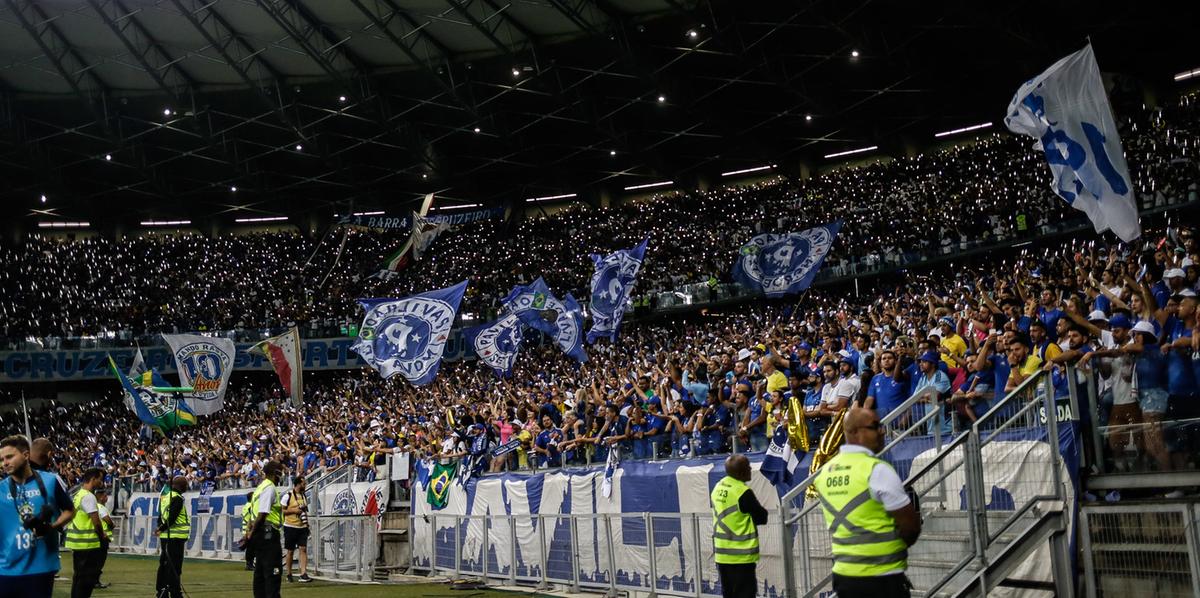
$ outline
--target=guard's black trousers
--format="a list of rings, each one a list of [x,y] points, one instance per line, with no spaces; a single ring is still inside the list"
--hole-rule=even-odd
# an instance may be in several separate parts
[[[911,585],[905,574],[896,574],[871,577],[853,577],[833,574],[833,588],[839,598],[909,598]]]
[[[156,581],[156,598],[182,598],[181,585],[181,577],[186,539],[160,539],[160,559]]]
[[[757,563],[737,564],[728,564],[716,563],[722,588],[722,598],[755,598],[757,586],[756,571]]]
[[[72,550],[73,568],[71,590],[71,598],[90,598],[96,584],[99,579],[105,556],[107,551],[101,548],[86,550]]]
[[[280,530],[272,528],[269,524],[265,524],[255,531],[251,541],[253,546],[254,559],[253,593],[255,598],[280,598],[282,567],[282,552]]]

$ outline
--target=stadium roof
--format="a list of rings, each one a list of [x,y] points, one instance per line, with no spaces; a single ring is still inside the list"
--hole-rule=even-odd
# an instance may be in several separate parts
[[[0,197],[9,213],[33,219],[200,218],[334,212],[353,199],[355,209],[398,209],[427,192],[438,191],[441,203],[492,204],[573,193],[585,201],[634,186],[668,180],[687,185],[728,172],[772,165],[785,175],[829,163],[828,155],[876,145],[879,153],[899,155],[933,141],[933,133],[1000,119],[1016,85],[1091,38],[1104,71],[1129,75],[1135,86],[1118,79],[1114,95],[1141,102],[1141,84],[1170,92],[1173,74],[1200,66],[1195,47],[1196,4],[1095,6],[1026,1],[1001,3],[759,2],[668,0],[0,0]]]

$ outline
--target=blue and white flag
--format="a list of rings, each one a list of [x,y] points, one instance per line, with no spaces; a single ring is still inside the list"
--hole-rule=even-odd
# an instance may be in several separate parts
[[[539,277],[532,285],[516,285],[504,300],[505,308],[527,325],[555,339],[556,343],[567,355],[580,362],[587,362],[587,356],[583,348],[583,322],[582,309],[570,293],[561,301],[551,293],[543,279]]]
[[[643,259],[648,242],[648,237],[635,248],[616,251],[606,256],[591,254],[595,269],[591,281],[591,313],[594,322],[587,334],[587,342],[592,345],[599,336],[615,340]]]
[[[842,224],[840,220],[829,224],[794,233],[757,235],[740,248],[738,257],[734,265],[734,277],[745,286],[754,289],[761,288],[765,295],[773,298],[802,292],[810,286],[837,236]]]
[[[162,338],[167,343],[176,362],[180,386],[194,388],[187,396],[186,401],[195,415],[211,415],[223,408],[223,400],[237,355],[235,344],[231,339],[189,334],[168,335],[163,333]]]
[[[620,466],[620,448],[618,444],[614,444],[609,447],[601,486],[601,490],[603,497],[611,499],[613,479],[617,470]]]
[[[1068,203],[1087,214],[1097,232],[1111,230],[1126,243],[1138,238],[1141,232],[1131,181],[1117,130],[1092,48],[1090,44],[1083,49],[1060,60],[1044,72],[1023,84],[1018,90],[1009,105],[1005,123],[1011,131],[1038,139],[1034,146],[1044,154],[1053,176],[1053,190]]]
[[[789,444],[786,425],[777,425],[760,468],[760,473],[775,486],[777,492],[781,496],[791,489],[795,475],[800,468],[800,461]]]
[[[386,379],[398,373],[419,387],[432,381],[438,371],[446,343],[467,285],[466,280],[454,286],[401,299],[360,299],[359,303],[366,312],[357,340],[351,348]]]
[[[522,322],[516,314],[510,314],[490,323],[465,329],[463,333],[466,341],[474,350],[479,359],[493,369],[498,376],[509,377],[523,341]]]

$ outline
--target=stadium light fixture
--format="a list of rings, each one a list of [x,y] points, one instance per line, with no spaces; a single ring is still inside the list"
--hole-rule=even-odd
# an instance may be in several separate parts
[[[666,102],[666,98],[665,95],[659,95],[657,98],[657,102],[661,104]]]
[[[556,200],[563,199],[567,199],[577,197],[577,193],[571,193],[567,194],[563,194],[531,198],[527,198],[523,201],[528,202],[540,202]]]
[[[111,154],[105,154],[105,157],[104,157],[106,161],[111,161],[112,159],[112,158]]]
[[[476,208],[481,206],[481,204],[473,203],[475,204],[469,204],[449,205],[431,208],[431,211],[443,211],[457,209]]]
[[[609,153],[609,155],[614,157],[617,155],[617,151],[615,150],[610,150]]]
[[[347,97],[343,95],[338,97],[338,101],[341,103],[343,103],[347,101]]]
[[[853,58],[857,58],[860,56],[860,52],[856,49],[855,49],[851,51],[851,57]]]
[[[367,212],[356,212],[352,214],[355,216],[368,216],[381,215],[385,214],[385,211],[371,211]]]
[[[762,166],[737,170],[721,173],[722,177],[732,176],[767,170],[775,168],[775,165],[766,165]]]
[[[57,221],[53,222],[38,222],[38,228],[85,228],[90,226],[90,223],[85,221]]]
[[[810,114],[806,114],[805,117],[804,116],[806,122],[810,122],[813,120],[813,116]]]
[[[650,188],[660,187],[673,185],[675,181],[662,181],[660,182],[650,183],[638,185],[629,186],[624,188],[625,191],[629,191]]]
[[[303,150],[303,146],[301,144],[297,144],[295,147],[295,151],[299,151],[298,152]]]
[[[41,194],[43,195],[40,195],[40,199],[41,203],[46,203],[47,201],[47,197],[45,194]]]
[[[1179,82],[1187,80],[1196,77],[1200,77],[1200,66],[1189,70],[1178,73],[1174,75],[1174,81]]]
[[[235,186],[231,186],[230,189],[231,192],[237,192],[238,190],[239,189]]]
[[[193,222],[189,220],[171,220],[159,221],[152,220],[148,221],[143,221],[139,224],[143,226],[153,227],[168,226],[174,226],[189,225]]]
[[[830,154],[823,156],[827,159],[862,153],[877,150],[879,146],[870,146],[867,147]]]
[[[240,223],[248,223],[267,222],[284,221],[288,220],[288,216],[273,216],[271,217],[264,217],[242,218],[235,219],[235,222]]]
[[[169,116],[173,113],[172,112],[170,108],[164,108],[163,113],[164,116]]]
[[[520,75],[520,71],[518,68],[514,67],[511,72],[512,72],[513,77],[519,77]]]
[[[691,29],[687,31],[687,36],[691,39],[695,40],[699,37],[699,33],[696,29]]]
[[[480,133],[481,131],[480,127],[477,126],[473,128],[474,133]]]
[[[994,123],[990,122],[984,123],[973,125],[952,130],[940,132],[934,134],[935,138],[938,138],[991,127]]]

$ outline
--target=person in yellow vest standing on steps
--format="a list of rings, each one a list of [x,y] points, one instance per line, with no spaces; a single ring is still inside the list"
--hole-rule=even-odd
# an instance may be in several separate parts
[[[74,515],[67,528],[66,547],[72,551],[73,568],[71,592],[71,598],[90,598],[99,578],[104,556],[109,546],[109,538],[101,521],[96,497],[94,493],[103,483],[103,471],[97,468],[91,468],[84,472],[81,484],[72,497],[74,508]]]
[[[843,421],[845,444],[837,455],[822,467],[814,481],[827,525],[831,533],[833,589],[840,598],[908,598],[911,586],[906,576],[907,548],[916,542],[921,530],[920,517],[901,480],[890,464],[875,456],[884,446],[883,426],[874,410],[855,408],[847,412]]]
[[[757,594],[756,568],[759,557],[759,544],[757,526],[767,524],[768,513],[757,500],[753,492],[747,485],[751,478],[751,466],[745,455],[735,454],[725,460],[726,476],[716,484],[710,496],[713,509],[713,536],[714,556],[720,578],[723,598],[754,598]]]
[[[252,525],[244,531],[242,542],[251,546],[255,552],[254,561],[253,594],[255,598],[278,598],[280,594],[282,566],[282,553],[280,531],[283,521],[282,509],[277,485],[283,475],[283,467],[278,461],[270,461],[264,467],[263,471],[265,479],[260,483],[254,492],[249,506],[255,515]]]
[[[167,492],[160,496],[158,526],[156,533],[159,539],[160,549],[160,560],[156,580],[156,598],[182,598],[181,579],[185,548],[191,531],[191,523],[184,495],[188,490],[188,483],[186,477],[176,475],[172,480]]]

